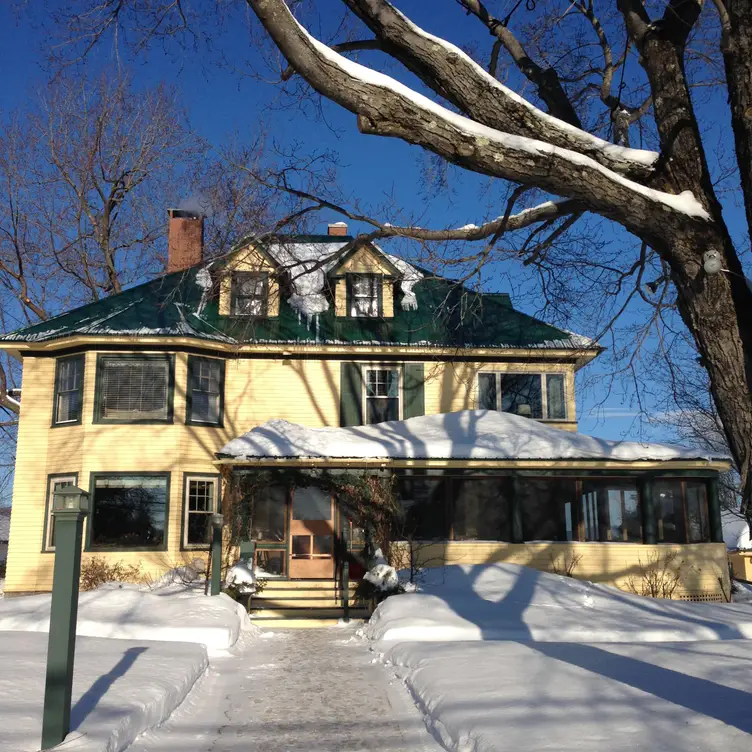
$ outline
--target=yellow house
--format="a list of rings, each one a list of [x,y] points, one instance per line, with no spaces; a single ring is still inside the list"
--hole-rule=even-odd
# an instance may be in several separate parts
[[[84,555],[140,564],[153,577],[206,551],[211,513],[219,510],[229,477],[285,471],[298,473],[296,482],[264,485],[241,536],[256,543],[256,566],[278,579],[335,579],[343,556],[342,539],[358,539],[357,523],[318,486],[300,484],[300,473],[342,471],[391,475],[405,516],[393,550],[420,542],[424,564],[511,561],[638,589],[648,569],[667,559],[679,577],[675,596],[721,599],[729,586],[716,489],[717,473],[729,467],[725,458],[687,450],[604,442],[577,434],[575,373],[600,353],[597,344],[516,311],[506,294],[480,294],[349,237],[343,224],[330,225],[328,235],[281,237],[240,243],[234,252],[218,261],[201,261],[202,218],[173,210],[170,221],[169,273],[125,292],[0,337],[0,347],[24,362],[20,419],[5,594],[50,590],[56,544],[50,497],[61,484],[89,488],[92,510],[86,524]]]

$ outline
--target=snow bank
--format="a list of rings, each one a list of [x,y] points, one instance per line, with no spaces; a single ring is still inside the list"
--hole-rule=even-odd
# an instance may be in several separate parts
[[[631,752],[644,749],[653,752],[685,752],[690,749],[711,752],[740,752],[748,750],[752,724],[749,709],[751,642],[728,641],[707,643],[641,644],[576,644],[492,642],[428,644],[402,642],[391,648],[384,658],[406,685],[424,715],[424,721],[445,749],[455,752],[507,752],[511,750],[562,752]]]
[[[390,597],[378,606],[366,628],[369,639],[387,642],[404,641],[462,641],[509,640],[543,642],[654,642],[732,639],[752,639],[752,606],[744,604],[708,604],[652,599],[631,595],[610,587],[550,574],[513,564],[451,566],[425,570],[422,575],[421,592]]]
[[[124,640],[148,640],[197,643],[204,645],[211,655],[220,654],[235,644],[242,631],[258,631],[251,623],[244,608],[225,594],[213,597],[204,595],[203,585],[195,587],[174,584],[149,590],[142,586],[111,583],[92,591],[80,593],[77,629],[78,636],[106,637]],[[50,608],[50,594],[0,600],[0,631],[48,632],[49,628]]]
[[[564,459],[605,459],[618,461],[698,459],[704,460],[727,459],[726,455],[675,446],[624,441],[610,441],[554,428],[530,419],[508,413],[483,410],[468,410],[458,412],[426,416],[365,426],[342,428],[310,428],[278,419],[272,419],[226,444],[217,454],[240,459],[314,457],[343,458],[516,459],[547,460]]]
[[[206,648],[196,644],[114,640],[81,637],[77,638],[72,703],[71,730],[62,749],[80,752],[117,752],[126,748],[144,731],[163,722],[181,703],[208,665]],[[47,645],[47,635],[24,632],[7,632],[0,639],[0,698],[0,749],[10,752],[36,752],[40,745]]]

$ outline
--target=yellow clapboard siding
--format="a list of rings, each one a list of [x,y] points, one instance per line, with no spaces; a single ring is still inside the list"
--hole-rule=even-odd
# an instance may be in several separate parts
[[[729,582],[726,549],[722,543],[644,545],[640,543],[592,543],[582,542],[560,543],[551,542],[515,544],[489,541],[451,541],[414,545],[414,554],[420,566],[433,567],[448,565],[476,565],[494,563],[509,563],[527,566],[544,571],[564,574],[575,556],[580,558],[572,572],[572,577],[615,586],[624,590],[630,590],[630,582],[640,591],[642,574],[650,564],[657,561],[662,564],[667,555],[675,555],[674,561],[669,563],[668,570],[680,575],[675,597],[688,594],[707,593],[722,597],[729,592]],[[399,541],[394,547],[403,551],[402,558],[408,560],[406,554],[409,544]]]

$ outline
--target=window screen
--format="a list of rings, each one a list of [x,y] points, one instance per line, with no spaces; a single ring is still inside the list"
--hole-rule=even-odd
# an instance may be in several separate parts
[[[234,272],[232,276],[232,301],[231,308],[233,315],[242,316],[265,316],[267,311],[268,274],[264,272]]]
[[[379,276],[375,275],[352,275],[350,279],[350,306],[349,315],[353,317],[377,317],[379,314],[379,304],[381,281]]]
[[[493,410],[497,410],[497,393],[496,391],[497,373],[479,373],[478,378],[479,396],[478,403],[479,409]]]
[[[507,541],[511,540],[510,517],[510,498],[508,479],[500,477],[491,478],[452,478],[452,520],[453,538],[457,540],[486,540]]]
[[[189,393],[190,409],[189,418],[191,422],[214,424],[219,424],[221,420],[222,407],[224,362],[216,359],[189,357]]]
[[[97,393],[98,399],[98,419],[124,422],[135,421],[172,421],[171,401],[172,363],[170,356],[152,356],[140,358],[126,358],[115,356],[102,356],[99,361]]]
[[[56,365],[55,397],[54,424],[76,423],[81,421],[84,362],[83,355],[68,358],[58,359]]]
[[[564,374],[546,374],[546,381],[547,411],[547,418],[551,420],[564,420],[566,416],[564,381]]]
[[[166,475],[156,476],[130,476],[117,476],[95,477],[90,523],[91,547],[101,549],[162,548],[165,542],[168,479]]]
[[[512,374],[502,373],[500,377],[501,389],[501,411],[513,413],[526,417],[542,418],[542,403],[541,380],[540,374]]]

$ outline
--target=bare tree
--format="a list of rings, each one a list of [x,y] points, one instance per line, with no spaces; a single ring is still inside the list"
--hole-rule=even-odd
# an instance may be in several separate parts
[[[614,223],[638,241],[639,254],[617,266],[598,257],[588,259],[591,283],[604,273],[618,292],[631,285],[626,301],[640,295],[652,309],[651,322],[660,323],[674,305],[708,374],[710,392],[742,479],[744,511],[752,518],[752,292],[744,280],[743,258],[748,240],[736,245],[722,212],[723,182],[739,177],[748,228],[752,220],[752,6],[745,0],[622,0],[600,7],[592,0],[541,0],[528,4],[454,0],[434,4],[444,12],[467,15],[491,46],[484,64],[453,42],[422,29],[386,0],[341,0],[342,15],[317,13],[320,3],[291,3],[303,26],[284,0],[246,0],[286,62],[279,66],[280,80],[299,94],[302,83],[356,115],[361,133],[399,139],[422,148],[443,163],[511,185],[502,215],[478,226],[427,228],[412,222],[401,226],[340,207],[346,215],[371,224],[370,238],[396,237],[430,241],[479,241],[482,249],[461,259],[471,270],[484,264],[501,238],[527,227],[534,242],[518,245],[518,258],[545,271],[556,267],[551,248],[589,213]],[[69,7],[51,16],[76,60],[106,35],[127,28],[136,47],[179,39],[184,31],[208,33],[221,5],[161,0],[79,2],[74,15]],[[702,136],[717,118],[718,100],[705,121],[695,100],[720,86],[725,94],[734,138],[730,164],[714,174]],[[718,253],[725,272],[711,275],[704,271],[703,254]],[[647,297],[642,286],[656,269],[655,297]],[[401,69],[410,73],[410,86],[387,74]],[[375,62],[367,67],[348,58],[361,52]],[[305,26],[331,36],[323,42],[311,35]],[[655,146],[656,152],[629,147],[636,143]],[[542,192],[556,199],[531,204]]]

